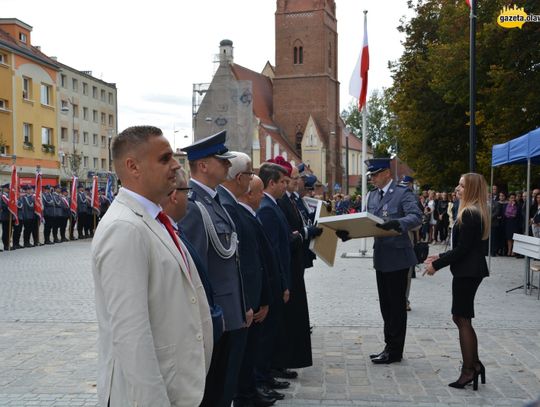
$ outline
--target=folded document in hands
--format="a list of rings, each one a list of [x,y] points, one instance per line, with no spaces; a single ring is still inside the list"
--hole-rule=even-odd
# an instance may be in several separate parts
[[[398,236],[400,233],[394,230],[385,230],[376,226],[385,223],[384,219],[378,217],[367,212],[359,212],[350,214],[338,215],[321,218],[318,221],[319,226],[325,226],[335,231],[338,230],[345,230],[349,232],[349,238],[375,237]]]

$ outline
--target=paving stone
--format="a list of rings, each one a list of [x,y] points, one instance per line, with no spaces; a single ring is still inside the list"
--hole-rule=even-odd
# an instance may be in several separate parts
[[[412,281],[410,298],[413,310],[408,313],[408,331],[403,362],[384,366],[374,366],[369,359],[369,354],[380,352],[384,346],[375,278],[371,259],[347,259],[339,257],[340,253],[357,251],[358,242],[353,240],[339,245],[335,268],[330,269],[319,261],[305,273],[311,323],[314,327],[312,339],[315,366],[299,370],[299,376],[279,406],[404,406],[519,406],[540,396],[540,314],[535,292],[530,297],[519,290],[506,294],[507,289],[521,284],[523,262],[517,259],[493,258],[490,277],[484,280],[477,295],[475,326],[479,340],[479,352],[487,371],[487,384],[480,386],[479,391],[451,389],[446,385],[458,377],[461,359],[457,331],[451,319],[451,276],[447,269],[430,278],[420,276]],[[0,253],[0,393],[0,406],[97,406],[96,390],[97,334],[92,277],[90,271],[89,240]],[[431,246],[432,253],[440,248]]]

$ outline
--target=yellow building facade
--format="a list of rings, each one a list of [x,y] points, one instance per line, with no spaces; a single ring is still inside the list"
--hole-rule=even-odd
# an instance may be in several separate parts
[[[53,60],[31,45],[31,33],[32,27],[16,19],[0,19],[0,51],[5,58],[4,63],[0,65],[0,99],[6,100],[7,108],[0,112],[0,141],[3,145],[0,161],[0,181],[9,181],[10,164],[15,161],[21,185],[32,183],[38,166],[42,171],[44,184],[56,184],[59,178],[59,162],[57,153],[58,135],[57,136],[58,120],[56,86],[59,68]]]

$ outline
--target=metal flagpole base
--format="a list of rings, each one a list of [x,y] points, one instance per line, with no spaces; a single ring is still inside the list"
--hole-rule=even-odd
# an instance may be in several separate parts
[[[341,258],[373,258],[373,253],[366,250],[360,250],[357,252],[346,252],[342,253]]]

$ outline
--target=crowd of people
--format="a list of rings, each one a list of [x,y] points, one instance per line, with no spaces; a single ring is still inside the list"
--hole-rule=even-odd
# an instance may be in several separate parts
[[[279,390],[289,387],[298,374],[294,370],[312,365],[311,337],[304,271],[313,264],[314,255],[308,249],[309,241],[323,231],[313,224],[313,213],[302,199],[311,179],[303,166],[295,167],[279,156],[261,165],[256,176],[249,155],[229,151],[225,145],[225,131],[201,140],[186,148],[190,172],[189,180],[173,156],[171,147],[159,129],[149,126],[136,126],[125,130],[112,141],[113,162],[122,187],[96,230],[92,243],[92,260],[99,331],[98,396],[101,405],[204,406],[268,406],[285,397]]]
[[[3,250],[7,251],[66,242],[72,240],[91,238],[99,221],[105,214],[110,204],[110,200],[105,195],[105,189],[99,189],[99,211],[91,206],[91,188],[85,186],[81,182],[78,186],[76,211],[72,211],[70,207],[71,198],[68,193],[68,189],[60,185],[53,186],[49,185],[44,186],[40,195],[42,213],[36,212],[36,202],[35,185],[22,185],[19,189],[19,196],[17,202],[17,211],[13,214],[9,208],[10,183],[2,184],[0,219],[2,226],[2,236]]]
[[[312,195],[316,179],[302,163],[297,168],[280,156],[263,163],[255,175],[249,155],[227,150],[225,131],[184,147],[189,163],[190,179],[174,158],[172,149],[160,129],[150,126],[134,126],[123,131],[112,142],[112,158],[122,186],[112,203],[104,197],[97,230],[85,227],[96,215],[89,203],[89,193],[79,184],[77,217],[72,214],[66,189],[46,187],[42,195],[46,245],[75,239],[75,224],[78,238],[92,237],[92,262],[99,336],[97,389],[100,405],[205,406],[236,407],[269,406],[284,398],[282,391],[299,375],[294,369],[312,366],[311,331],[303,272],[314,264],[315,254],[309,250],[310,241],[323,233],[314,221],[314,211],[303,197]],[[459,388],[485,381],[485,369],[478,356],[477,338],[471,323],[474,313],[474,298],[482,279],[488,275],[483,244],[499,228],[520,230],[524,205],[511,193],[508,202],[495,188],[490,203],[484,178],[477,174],[464,174],[453,193],[423,191],[419,196],[413,192],[411,179],[397,183],[391,176],[389,159],[373,159],[366,162],[372,190],[366,198],[366,210],[384,220],[377,226],[384,231],[374,239],[374,265],[386,347],[369,357],[374,365],[401,362],[406,337],[408,289],[412,270],[419,261],[413,245],[417,240],[433,243],[453,240],[449,250],[427,258],[425,272],[431,276],[448,264],[454,277],[452,288],[452,317],[459,331],[463,365],[460,377],[449,386]],[[25,248],[40,244],[34,232],[41,222],[30,209],[34,193],[27,186],[18,201]],[[362,199],[338,195],[325,206],[339,214],[361,211]],[[537,233],[540,228],[540,198],[534,193],[529,226]],[[492,247],[496,254],[512,255],[512,245]],[[343,241],[351,239],[347,230],[337,230],[336,235]],[[10,198],[5,190],[2,197],[2,211]],[[33,215],[26,232],[25,211]],[[489,219],[489,204],[495,209]],[[13,248],[17,246],[14,232]]]

